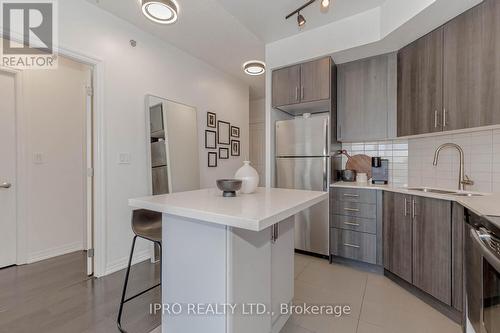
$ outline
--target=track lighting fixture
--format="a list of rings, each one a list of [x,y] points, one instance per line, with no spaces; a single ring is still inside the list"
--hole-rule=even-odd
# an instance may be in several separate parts
[[[285,19],[288,19],[296,14],[297,14],[297,18],[298,26],[301,27],[305,25],[306,21],[305,17],[300,13],[301,11],[315,2],[317,0],[309,0],[309,1],[289,14],[287,15]],[[326,11],[330,5],[330,0],[320,0],[321,2],[321,9],[322,11]]]
[[[305,26],[306,20],[303,15],[299,14],[301,13],[299,12],[297,18],[299,28],[300,26],[301,28],[304,24]]]

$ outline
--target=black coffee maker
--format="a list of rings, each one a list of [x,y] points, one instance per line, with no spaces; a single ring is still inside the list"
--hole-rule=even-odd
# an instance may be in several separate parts
[[[373,157],[372,160],[372,184],[388,184],[389,178],[389,160],[385,159],[383,159],[380,157]]]

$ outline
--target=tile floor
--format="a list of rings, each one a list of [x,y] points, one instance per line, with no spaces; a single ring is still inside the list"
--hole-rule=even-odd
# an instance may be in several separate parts
[[[324,304],[349,305],[352,311],[351,315],[337,318],[333,316],[293,316],[280,333],[427,333],[461,333],[461,327],[385,277],[380,275],[365,272],[337,264],[330,265],[327,261],[301,255],[295,255],[295,304],[302,303],[324,305]],[[160,333],[162,329],[158,328],[150,333]]]
[[[289,321],[281,333],[398,333],[432,333],[461,333],[461,327],[385,277],[380,275],[364,272],[338,264],[330,265],[327,261],[300,255],[295,256],[295,303],[349,305],[353,311],[350,315],[337,318],[333,316],[293,316]]]

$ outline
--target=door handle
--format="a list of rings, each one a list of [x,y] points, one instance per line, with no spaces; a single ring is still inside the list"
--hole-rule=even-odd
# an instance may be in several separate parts
[[[434,126],[436,128],[438,128],[438,110],[435,110]]]
[[[359,212],[359,209],[349,208],[344,208],[345,211],[355,212]]]
[[[443,111],[443,128],[446,128],[447,126],[447,111],[445,108]]]
[[[349,194],[345,193],[344,196],[346,197],[355,198],[359,198],[359,195],[355,194]]]
[[[344,243],[344,246],[358,249],[360,248],[360,246],[347,243]]]
[[[7,189],[11,187],[13,185],[10,183],[5,182],[0,184],[0,188],[2,188]]]

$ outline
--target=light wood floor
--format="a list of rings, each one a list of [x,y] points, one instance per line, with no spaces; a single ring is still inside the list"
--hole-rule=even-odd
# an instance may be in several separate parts
[[[88,278],[85,273],[86,258],[84,252],[77,252],[29,265],[0,269],[0,333],[29,333],[38,332],[42,333],[117,332],[116,320],[125,272],[124,270],[99,279]],[[149,304],[161,301],[161,289],[156,289],[138,298],[126,303],[122,321],[124,327],[130,333],[148,333],[160,325],[161,319],[159,315],[149,315]],[[134,294],[151,286],[159,280],[159,266],[147,261],[136,265],[132,268],[129,285],[129,295]]]

